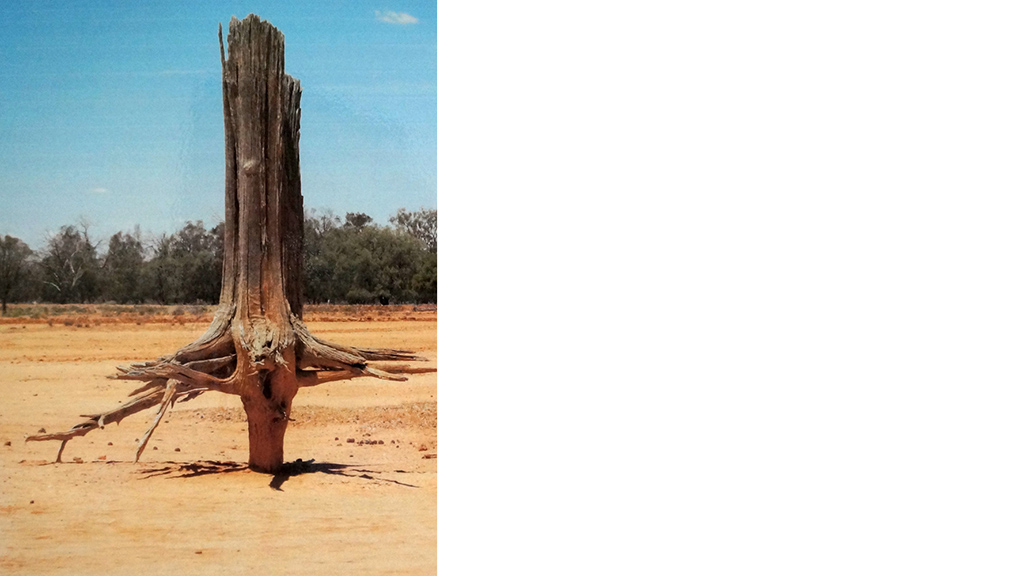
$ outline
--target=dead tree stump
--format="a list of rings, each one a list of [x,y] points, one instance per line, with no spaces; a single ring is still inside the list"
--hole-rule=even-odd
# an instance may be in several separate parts
[[[159,405],[156,417],[136,448],[136,462],[163,416],[175,401],[186,401],[210,390],[239,395],[248,420],[249,466],[256,471],[274,472],[283,465],[284,439],[294,397],[301,387],[363,376],[405,381],[404,377],[369,367],[369,360],[420,360],[409,351],[353,348],[330,343],[313,336],[302,322],[302,274],[303,211],[299,165],[300,84],[284,72],[284,35],[252,13],[242,21],[231,18],[226,58],[222,30],[220,36],[225,136],[225,226],[223,274],[219,306],[210,327],[198,340],[159,360],[118,368],[120,373],[112,378],[144,381],[128,402],[107,413],[84,416],[87,420],[62,433],[29,436],[27,441],[62,440],[58,460],[68,440],[147,408]]]

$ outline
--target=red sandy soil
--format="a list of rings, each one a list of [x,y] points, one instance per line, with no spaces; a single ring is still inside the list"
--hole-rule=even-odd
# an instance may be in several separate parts
[[[106,379],[121,364],[154,359],[196,339],[207,327],[206,310],[175,315],[171,306],[157,313],[119,316],[96,309],[0,319],[0,382],[4,395],[0,413],[0,574],[252,574],[436,574],[437,414],[435,373],[411,374],[407,383],[364,378],[302,389],[296,399],[285,445],[285,460],[304,460],[275,476],[248,471],[246,421],[237,397],[210,392],[173,408],[156,430],[138,464],[133,463],[136,441],[150,424],[155,408],[69,442],[60,463],[53,463],[60,442],[23,442],[26,435],[64,430],[81,421],[78,415],[105,411],[124,401],[137,382]],[[410,349],[429,360],[415,365],[436,368],[436,311],[407,307],[313,308],[306,316],[311,332],[327,340],[353,346]]]

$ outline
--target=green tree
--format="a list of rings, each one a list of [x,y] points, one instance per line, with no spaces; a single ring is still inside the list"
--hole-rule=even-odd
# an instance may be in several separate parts
[[[107,254],[104,259],[101,278],[102,283],[101,290],[104,300],[111,300],[120,303],[137,303],[143,301],[141,279],[145,256],[140,232],[137,227],[133,234],[118,232],[109,238]]]
[[[32,254],[31,249],[20,239],[7,235],[0,242],[0,315],[6,315],[8,302],[16,293],[17,286],[24,280],[28,267],[28,261]]]
[[[305,214],[304,225],[304,248],[303,252],[304,280],[304,293],[306,301],[313,302],[324,302],[341,299],[334,297],[331,284],[333,271],[330,264],[327,260],[324,248],[326,236],[341,226],[340,219],[329,210],[319,214],[314,210],[310,210]]]
[[[143,265],[143,298],[163,304],[178,303],[215,302],[219,299],[224,248],[223,241],[223,225],[219,224],[210,230],[206,229],[202,221],[189,221],[173,235],[162,235],[155,240],[152,250],[152,257]]]
[[[419,302],[437,303],[437,253],[427,253],[422,256],[417,269],[412,278],[411,284],[411,288],[415,295],[415,300]]]
[[[359,229],[371,224],[373,219],[364,213],[347,213],[345,219],[344,227]]]
[[[411,212],[402,208],[394,215],[389,218],[389,222],[397,229],[414,237],[423,242],[429,251],[436,254],[437,250],[437,210],[422,208],[417,211]]]
[[[332,298],[354,303],[405,301],[415,300],[417,296],[412,285],[412,280],[420,263],[423,252],[415,239],[389,228],[374,226],[365,226],[361,228],[348,227],[333,230],[325,237],[323,258],[331,272]]]
[[[180,278],[177,273],[176,266],[171,257],[171,251],[172,237],[163,233],[153,241],[150,249],[152,256],[144,263],[142,273],[142,291],[141,296],[143,300],[162,304],[166,304],[174,301],[180,291]]]
[[[214,232],[206,230],[202,221],[188,223],[172,237],[170,249],[170,256],[181,279],[175,301],[184,303],[205,302],[212,303],[217,301],[220,291],[221,262],[217,259],[218,237]],[[219,241],[222,259],[223,243],[222,239]]]
[[[82,226],[81,232],[73,226],[68,225],[62,227],[59,232],[50,237],[41,262],[45,285],[44,298],[61,303],[90,301],[97,295],[97,278],[99,268],[96,247],[89,239],[87,226]]]
[[[304,232],[304,276],[306,300],[312,302],[384,303],[417,302],[436,302],[437,267],[436,248],[436,211],[422,210],[414,213],[401,210],[392,220],[395,226],[383,227],[373,224],[370,217],[361,213],[347,213],[344,222],[330,211],[319,213],[313,210],[306,212]]]

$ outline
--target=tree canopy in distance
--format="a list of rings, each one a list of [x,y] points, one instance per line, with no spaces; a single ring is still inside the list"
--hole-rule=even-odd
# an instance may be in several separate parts
[[[28,246],[20,240],[9,235],[0,240],[0,314],[6,314],[8,301],[20,281],[26,266],[26,262],[31,252]]]

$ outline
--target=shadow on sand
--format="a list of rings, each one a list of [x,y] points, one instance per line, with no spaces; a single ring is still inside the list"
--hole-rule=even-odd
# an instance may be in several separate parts
[[[304,461],[300,459],[286,464],[273,476],[269,485],[274,490],[283,491],[281,487],[290,477],[312,473],[319,473],[365,479],[394,484],[406,487],[418,488],[417,486],[371,475],[382,473],[379,471],[369,470],[348,465],[326,462],[317,463],[313,460]],[[248,470],[248,464],[240,462],[208,461],[200,461],[191,463],[178,463],[168,462],[166,466],[141,470],[144,479],[160,476],[171,478],[187,478],[212,474],[223,474]],[[399,469],[395,472],[405,472]]]
[[[166,466],[158,468],[151,468],[140,470],[139,473],[146,479],[158,476],[167,476],[173,478],[184,478],[241,471],[248,469],[247,464],[238,462],[212,461],[200,461],[191,463],[165,462]]]

